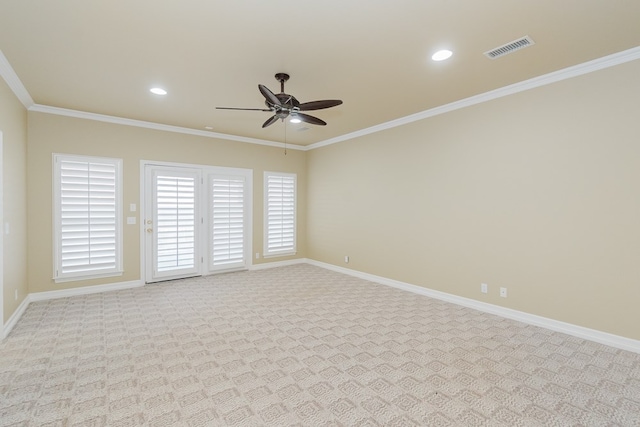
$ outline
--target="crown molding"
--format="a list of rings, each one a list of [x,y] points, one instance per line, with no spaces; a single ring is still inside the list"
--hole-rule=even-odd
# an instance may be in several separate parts
[[[157,130],[260,145],[303,151],[308,151],[389,129],[503,97],[618,65],[640,59],[640,46],[560,70],[477,95],[377,125],[305,146],[271,141],[181,127],[99,114],[37,104],[33,100],[4,55],[0,52],[0,74],[24,106],[30,111],[52,114]]]
[[[192,135],[217,139],[227,140],[267,146],[297,150],[302,150],[304,147],[265,140],[200,130],[170,125],[118,117],[88,112],[36,104],[29,108],[29,111],[51,114],[70,117],[136,127],[151,129],[168,132]]]
[[[0,75],[5,81],[9,87],[24,106],[27,109],[34,105],[34,101],[11,66],[7,59],[0,49]]]
[[[590,61],[553,72],[487,92],[417,113],[377,125],[306,146],[305,151],[323,147],[407,124],[492,100],[575,77],[635,60],[640,59],[640,46]]]

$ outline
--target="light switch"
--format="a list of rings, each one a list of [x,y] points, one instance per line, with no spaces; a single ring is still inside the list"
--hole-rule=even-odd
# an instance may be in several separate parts
[[[127,224],[130,225],[135,225],[136,223],[136,217],[127,217]]]
[[[136,212],[137,208],[136,204],[135,203],[131,203],[130,206],[130,212]]]

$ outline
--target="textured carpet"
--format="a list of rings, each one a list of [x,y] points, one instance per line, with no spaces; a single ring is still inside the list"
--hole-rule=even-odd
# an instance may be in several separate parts
[[[162,283],[136,289],[32,303],[7,339],[0,344],[0,425],[34,426],[229,426],[613,426],[640,426],[640,355],[524,324],[307,265],[298,265],[268,270],[234,273]]]

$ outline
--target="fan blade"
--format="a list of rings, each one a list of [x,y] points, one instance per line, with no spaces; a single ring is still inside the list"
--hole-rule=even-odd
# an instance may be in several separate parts
[[[320,119],[306,114],[300,113],[298,113],[294,115],[302,121],[311,124],[325,126],[327,123]]]
[[[300,111],[308,111],[329,108],[340,105],[343,103],[341,100],[321,100],[317,101],[313,101],[299,104]]]
[[[276,115],[275,115],[266,120],[262,126],[262,128],[265,128],[276,122],[278,120],[278,116]]]
[[[236,110],[255,111],[264,111],[268,112],[272,111],[271,109],[267,109],[249,108],[244,108],[226,107],[216,107],[216,109],[229,110]]]
[[[277,106],[282,107],[282,105],[279,99],[265,86],[259,83],[258,87],[260,91],[267,101],[271,104]]]

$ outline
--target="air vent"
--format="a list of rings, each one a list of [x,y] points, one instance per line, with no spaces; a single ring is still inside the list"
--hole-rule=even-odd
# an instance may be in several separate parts
[[[535,43],[528,35],[519,39],[513,41],[506,44],[493,49],[484,53],[484,55],[491,59],[495,59],[502,56],[506,55],[521,49],[535,44]]]

